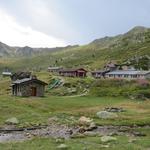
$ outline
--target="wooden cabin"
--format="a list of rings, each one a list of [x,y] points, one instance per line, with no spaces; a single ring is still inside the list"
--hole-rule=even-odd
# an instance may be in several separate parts
[[[38,78],[32,77],[31,78],[17,79],[17,80],[12,82],[12,95],[17,96],[25,96],[23,97],[34,96],[40,97],[44,96],[45,86],[46,85],[48,84],[42,81],[37,79]]]
[[[87,71],[86,70],[82,68],[77,68],[79,69],[63,69],[59,71],[59,75],[69,77],[86,77]]]

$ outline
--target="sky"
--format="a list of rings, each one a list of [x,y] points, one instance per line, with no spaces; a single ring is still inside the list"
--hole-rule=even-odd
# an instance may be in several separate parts
[[[112,36],[124,33],[136,26],[141,26],[150,27],[150,0],[0,0],[0,41],[11,46],[20,46],[43,47],[57,47],[77,44],[81,45],[89,43],[94,40],[100,38],[107,36]]]

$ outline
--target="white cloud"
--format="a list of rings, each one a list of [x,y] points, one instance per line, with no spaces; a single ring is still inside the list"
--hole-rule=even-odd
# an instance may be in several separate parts
[[[0,41],[2,41],[2,42],[12,46],[24,46],[41,47],[54,47],[63,46],[67,45],[67,41],[66,43],[64,40],[53,37],[39,31],[33,29],[29,26],[23,26],[17,23],[17,22],[13,17],[9,15],[5,12],[4,11],[0,11]]]

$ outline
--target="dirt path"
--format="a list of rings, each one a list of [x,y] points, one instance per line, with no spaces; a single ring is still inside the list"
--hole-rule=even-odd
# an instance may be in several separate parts
[[[79,97],[86,96],[88,94],[89,90],[84,90],[86,91],[81,94],[77,95],[66,96],[69,97]]]

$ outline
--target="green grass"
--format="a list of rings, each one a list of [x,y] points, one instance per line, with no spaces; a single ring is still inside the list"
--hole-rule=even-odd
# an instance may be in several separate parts
[[[150,125],[150,101],[135,100],[131,100],[127,98],[121,97],[97,97],[92,95],[81,97],[57,96],[53,96],[48,93],[46,93],[45,97],[39,98],[35,97],[28,97],[24,98],[11,96],[9,87],[10,83],[9,78],[1,78],[0,85],[0,127],[5,126],[5,121],[9,118],[14,117],[18,118],[19,122],[18,127],[27,127],[37,125],[48,125],[48,119],[56,115],[59,118],[58,123],[72,125],[76,124],[79,118],[84,115],[84,116],[92,118],[97,124],[102,125]],[[97,150],[101,149],[116,150],[116,149],[123,150],[147,150],[150,146],[149,141],[150,135],[150,131],[147,129],[138,129],[138,131],[144,133],[148,136],[144,137],[136,138],[136,142],[130,143],[128,142],[131,137],[123,136],[116,136],[117,140],[116,142],[109,142],[109,148],[101,148],[102,145],[107,145],[100,141],[100,137],[89,137],[72,139],[63,141],[69,146],[69,150],[82,150],[86,147],[91,150]],[[55,139],[49,138],[42,138],[35,137],[34,139],[21,142],[6,143],[0,144],[0,149],[5,150],[55,150],[59,144],[55,142]],[[113,120],[111,119],[106,120],[100,119],[96,117],[96,112],[103,110],[106,107],[122,107],[127,111],[118,113],[118,118]],[[69,78],[69,79],[66,78],[67,81],[73,84],[81,82],[86,83],[91,83],[91,79],[84,79],[82,80]],[[39,78],[47,82],[51,78],[48,73],[44,72],[36,73]],[[71,116],[74,116],[75,120],[70,120]]]
[[[60,120],[64,121],[63,120],[65,116],[66,120],[70,116],[75,116],[78,118],[83,115],[93,118],[99,124],[107,124],[120,125],[139,124],[143,125],[146,124],[150,124],[150,101],[143,101],[145,102],[137,101],[132,101],[128,99],[122,98],[112,98],[106,97],[102,98],[98,97],[89,97],[91,96],[85,97],[63,97],[47,96],[43,98],[23,98],[8,96],[0,96],[0,114],[1,112],[0,124],[3,125],[6,119],[10,118],[11,117],[17,117],[20,121],[20,126],[24,126],[32,124],[46,124],[49,117],[56,116],[60,117]],[[118,114],[119,118],[115,120],[106,120],[98,119],[95,115],[97,111],[100,111],[109,106],[112,107],[112,106],[117,107],[122,107],[126,109],[127,111],[123,113]]]
[[[20,122],[19,126],[29,126],[35,124],[47,124],[48,118],[54,116],[58,116],[61,123],[65,123],[65,120],[69,124],[70,122],[69,117],[73,115],[78,119],[80,117],[84,115],[93,118],[97,124],[102,124],[125,125],[130,125],[137,124],[141,125],[150,124],[150,100],[145,101],[139,100],[131,100],[127,98],[121,97],[98,97],[90,95],[82,97],[57,96],[53,96],[47,92],[43,98],[30,97],[24,98],[11,96],[10,86],[10,82],[8,78],[1,78],[0,85],[0,115],[1,113],[0,122],[1,127],[8,118],[14,117],[18,118]],[[110,120],[112,119],[106,120],[98,119],[96,116],[96,112],[103,110],[106,107],[123,107],[126,111],[118,114],[119,117],[115,120]],[[65,78],[65,80],[73,85],[77,83],[77,84],[81,83],[79,86],[84,83],[85,84],[89,84],[94,81],[90,79],[82,79],[68,78],[70,79]],[[47,82],[51,79],[50,78],[49,73],[44,72],[40,72],[35,74],[41,79]],[[106,88],[107,89],[107,85]]]
[[[102,68],[107,63],[112,60],[114,60],[117,62],[121,63],[128,60],[129,59],[133,58],[135,55],[139,57],[142,56],[146,55],[150,55],[150,50],[149,52],[150,45],[149,41],[150,37],[150,29],[148,32],[138,33],[136,36],[133,32],[130,36],[130,34],[126,34],[121,36],[122,37],[118,36],[111,38],[105,39],[104,41],[102,40],[86,45],[73,48],[69,48],[58,51],[47,52],[43,54],[43,53],[37,56],[30,57],[12,58],[6,58],[8,59],[3,58],[0,62],[0,71],[2,71],[6,66],[13,70],[13,71],[20,70],[29,70],[31,71],[46,70],[49,65],[55,66],[72,67],[82,66],[89,70],[92,70]],[[144,41],[140,42],[139,42],[143,37]]]
[[[65,144],[69,146],[69,150],[82,150],[86,148],[89,150],[101,150],[99,149],[108,150],[148,150],[150,146],[149,140],[150,138],[150,131],[147,129],[145,129],[146,135],[145,137],[137,137],[119,136],[114,136],[118,139],[115,141],[114,141],[106,143],[102,143],[100,139],[100,137],[91,137],[79,138],[67,140],[64,141]],[[58,147],[59,143],[56,143],[55,139],[47,138],[34,138],[34,139],[23,142],[9,143],[0,144],[0,149],[5,150],[57,150],[57,145]],[[104,145],[109,145],[109,147],[107,148],[101,147]],[[135,139],[135,141],[131,142],[128,141],[131,139]]]

